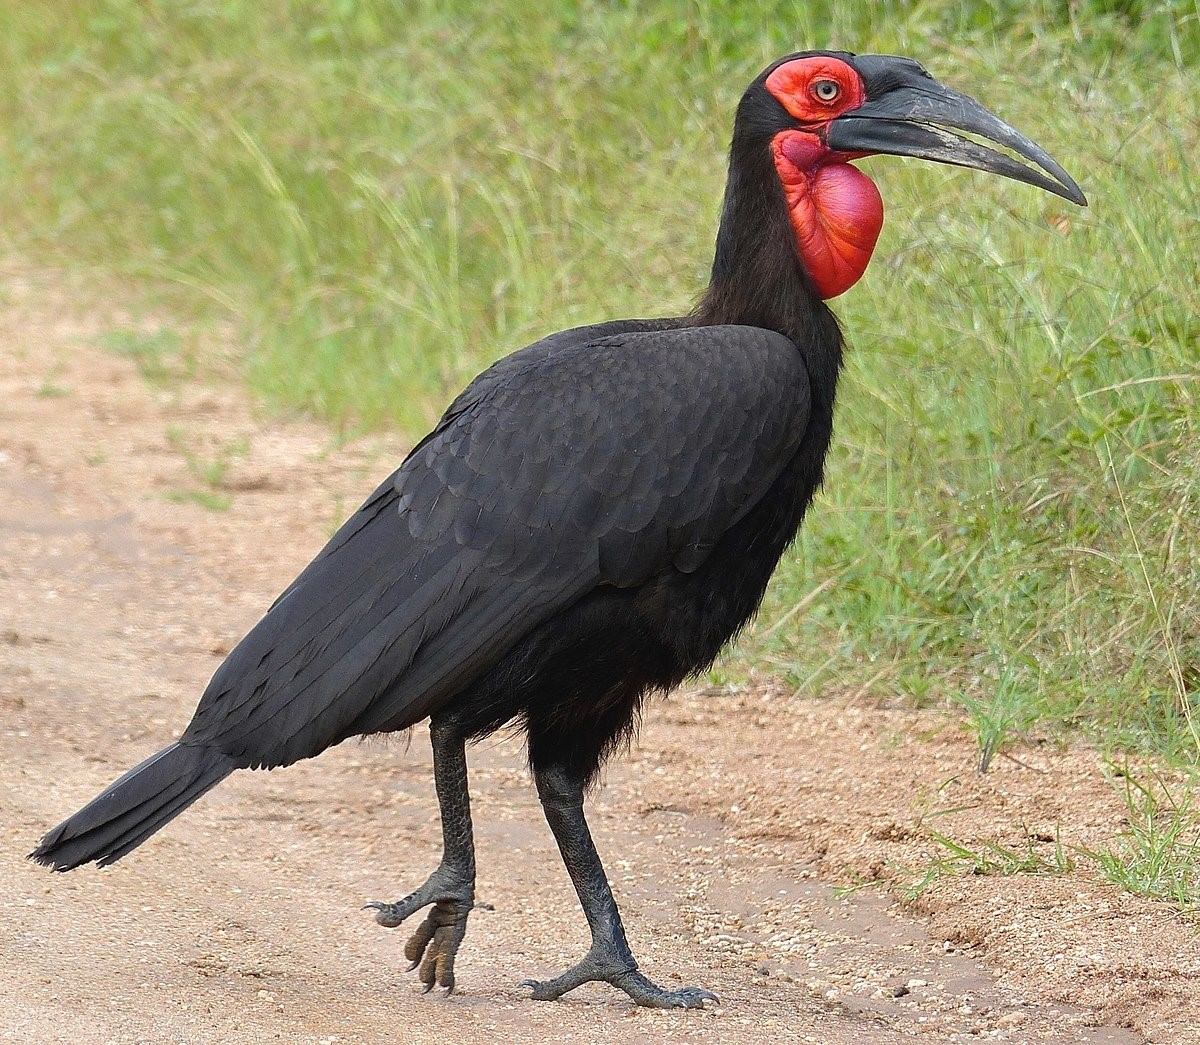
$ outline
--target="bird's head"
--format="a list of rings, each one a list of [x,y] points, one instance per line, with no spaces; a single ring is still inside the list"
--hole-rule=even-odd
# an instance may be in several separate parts
[[[883,203],[873,182],[848,161],[875,154],[915,157],[988,171],[1047,190],[1081,206],[1087,202],[1076,182],[1045,151],[971,98],[937,82],[916,62],[902,57],[831,52],[807,52],[789,55],[768,67],[747,90],[739,107],[735,136],[754,149],[769,149],[786,204],[799,255],[819,295],[829,299],[849,289],[864,273],[883,223]],[[1030,166],[952,131],[965,132],[1001,146],[1037,166]]]

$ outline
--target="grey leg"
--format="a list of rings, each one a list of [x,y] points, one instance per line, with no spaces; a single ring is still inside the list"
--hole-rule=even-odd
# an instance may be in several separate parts
[[[377,923],[389,928],[397,926],[418,910],[432,904],[432,909],[410,938],[405,948],[405,956],[411,962],[410,971],[419,967],[419,977],[428,992],[436,983],[453,992],[455,956],[466,931],[467,918],[474,902],[475,862],[465,755],[465,741],[453,719],[434,719],[430,723],[435,780],[443,831],[443,857],[438,867],[420,888],[395,903],[371,902],[363,909],[374,909]]]
[[[544,811],[581,904],[592,934],[592,945],[584,959],[557,977],[548,981],[525,980],[523,984],[532,988],[534,1000],[553,1000],[588,981],[604,981],[622,990],[639,1005],[661,1008],[702,1008],[705,1000],[717,1001],[716,995],[692,986],[668,992],[640,973],[626,939],[620,915],[587,825],[583,810],[583,781],[562,767],[535,770],[535,779]]]

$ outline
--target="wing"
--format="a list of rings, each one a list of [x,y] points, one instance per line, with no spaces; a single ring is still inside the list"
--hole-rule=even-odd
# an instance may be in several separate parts
[[[352,735],[406,727],[434,711],[549,616],[601,585],[635,586],[666,570],[694,571],[724,533],[758,502],[796,450],[807,426],[810,384],[798,349],[782,335],[752,327],[724,326],[646,330],[572,339],[557,335],[496,363],[459,396],[437,427],[347,523],[233,652],[211,681],[184,740],[217,746],[244,765],[277,766],[308,757]]]

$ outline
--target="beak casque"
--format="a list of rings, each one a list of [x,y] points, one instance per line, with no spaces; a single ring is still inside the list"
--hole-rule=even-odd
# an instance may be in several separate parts
[[[867,102],[832,122],[827,133],[827,147],[839,152],[885,154],[913,157],[988,171],[1042,188],[1083,207],[1088,202],[1077,184],[1047,152],[971,98],[940,84],[912,60],[890,56],[864,55],[851,60],[866,85]],[[1041,169],[1029,168],[1011,157],[950,132],[947,128],[963,131],[1002,145]]]

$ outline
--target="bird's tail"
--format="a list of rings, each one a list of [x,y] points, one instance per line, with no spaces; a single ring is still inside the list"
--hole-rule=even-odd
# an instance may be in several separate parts
[[[174,743],[126,773],[82,809],[45,835],[29,858],[58,871],[66,871],[95,860],[100,866],[111,864],[133,850],[235,769],[232,758],[212,748]]]

